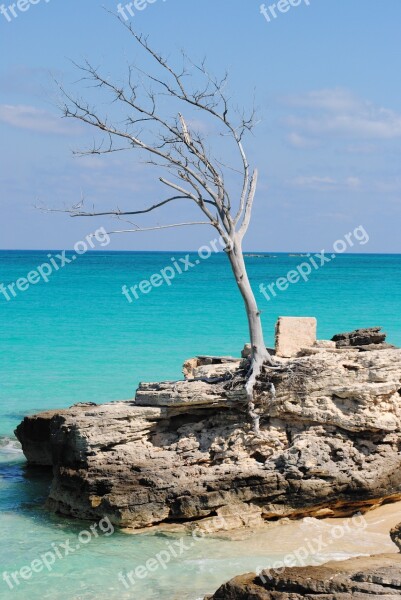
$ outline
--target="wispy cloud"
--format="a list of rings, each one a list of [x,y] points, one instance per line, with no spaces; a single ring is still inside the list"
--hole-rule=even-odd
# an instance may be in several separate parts
[[[355,139],[388,140],[401,137],[401,114],[387,108],[378,106],[366,100],[361,99],[350,91],[336,88],[313,91],[300,95],[296,95],[286,98],[286,105],[298,109],[298,114],[293,114],[286,117],[285,122],[291,130],[291,136],[307,136],[318,137],[325,135],[347,136]]]
[[[298,107],[302,107],[310,109],[321,109],[332,112],[347,112],[356,110],[360,107],[360,102],[356,96],[351,92],[347,90],[339,88],[333,89],[325,89],[308,92],[303,94],[294,95],[286,97],[286,103],[291,106]]]
[[[361,180],[357,177],[351,176],[341,180],[330,177],[314,176],[299,176],[290,182],[292,186],[301,189],[317,191],[321,192],[346,190],[355,191],[361,188]]]
[[[49,134],[58,134],[67,135],[76,133],[77,129],[77,125],[72,124],[49,112],[32,106],[22,105],[16,105],[0,104],[0,121],[14,127],[20,128],[26,130]]]
[[[297,148],[305,149],[306,148],[314,148],[320,145],[318,140],[314,139],[308,138],[295,132],[290,132],[287,137],[287,141],[292,147]]]
[[[352,177],[347,177],[345,180],[345,185],[350,189],[359,190],[362,184],[360,178],[350,176]]]

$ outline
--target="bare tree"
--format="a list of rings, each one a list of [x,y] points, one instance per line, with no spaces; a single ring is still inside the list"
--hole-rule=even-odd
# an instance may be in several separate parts
[[[227,255],[246,308],[252,352],[246,384],[248,407],[255,431],[259,431],[259,418],[255,410],[254,387],[263,366],[274,369],[272,358],[267,351],[264,340],[260,312],[248,277],[241,244],[249,226],[257,186],[258,172],[250,166],[243,144],[244,135],[251,131],[255,123],[255,110],[248,116],[233,109],[226,93],[227,73],[219,80],[208,74],[205,62],[195,65],[183,53],[183,67],[178,71],[161,55],[151,48],[147,38],[135,32],[130,24],[120,21],[153,63],[157,73],[145,71],[133,65],[129,66],[127,81],[122,85],[112,82],[87,61],[82,65],[75,65],[83,74],[83,80],[88,80],[96,87],[111,94],[112,103],[126,109],[127,118],[122,125],[116,120],[100,116],[99,110],[91,107],[88,102],[74,97],[61,86],[64,116],[80,120],[106,134],[106,139],[83,154],[105,154],[128,149],[137,149],[145,154],[147,163],[166,170],[170,176],[158,180],[174,194],[142,210],[121,210],[117,208],[105,212],[83,211],[83,202],[67,210],[72,217],[112,216],[122,219],[151,212],[177,200],[185,200],[197,206],[205,220],[170,224],[121,230],[112,233],[147,231],[179,226],[205,224],[213,226],[223,238]],[[240,169],[233,169],[240,174],[241,181],[232,203],[225,175],[229,167],[213,157],[204,136],[182,115],[186,110],[191,113],[195,110],[213,120],[234,145],[238,154]],[[173,116],[166,117],[166,99],[174,101]],[[193,88],[194,73],[202,81],[201,89]]]

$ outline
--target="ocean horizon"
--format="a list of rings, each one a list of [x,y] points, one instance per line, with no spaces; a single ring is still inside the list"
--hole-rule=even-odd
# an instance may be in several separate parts
[[[225,253],[213,254],[189,270],[131,303],[122,295],[122,285],[133,286],[159,272],[174,258],[178,260],[189,252],[193,264],[196,256],[194,251],[130,252],[112,252],[102,250],[85,254],[51,275],[48,282],[40,281],[8,301],[0,294],[0,318],[2,325],[0,387],[0,526],[7,543],[0,546],[0,561],[7,573],[18,570],[57,543],[76,536],[88,524],[48,514],[43,507],[50,476],[40,470],[27,472],[22,454],[13,432],[25,415],[48,409],[67,407],[78,402],[102,402],[133,398],[139,382],[182,378],[181,370],[184,359],[201,354],[238,356],[248,339],[246,315]],[[78,600],[139,597],[145,600],[197,600],[233,575],[253,569],[271,559],[266,548],[252,550],[213,538],[198,546],[181,562],[128,590],[118,579],[118,573],[128,571],[163,548],[163,538],[148,535],[130,536],[115,532],[110,538],[100,537],[64,562],[60,560],[50,572],[38,574],[11,590],[0,580],[0,597],[15,598]],[[276,281],[302,262],[302,253],[247,252],[246,260],[249,273],[262,314],[266,343],[273,346],[275,322],[279,316],[315,316],[318,321],[318,338],[327,340],[337,333],[362,327],[382,326],[387,333],[389,342],[401,346],[401,315],[398,309],[401,299],[401,254],[357,254],[341,255],[310,274],[309,281],[299,281],[267,302],[259,287]],[[43,263],[51,251],[15,251],[0,251],[0,284],[15,282]],[[59,583],[62,576],[68,576],[68,589]],[[176,587],[178,576],[180,580],[180,591]]]
[[[401,249],[399,245],[401,104],[397,70],[400,45],[401,2],[389,2],[382,11],[373,3],[280,0],[272,3],[141,0],[118,2],[19,0],[0,4],[1,35],[7,49],[0,75],[1,184],[0,272],[0,600],[204,600],[208,598],[314,596],[401,595],[401,465]]]

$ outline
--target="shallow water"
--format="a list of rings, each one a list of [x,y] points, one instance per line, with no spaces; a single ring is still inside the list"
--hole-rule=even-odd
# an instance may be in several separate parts
[[[131,305],[121,296],[121,285],[133,285],[169,264],[171,254],[162,253],[100,253],[83,256],[73,266],[55,274],[51,280],[21,294],[10,303],[0,297],[0,358],[0,598],[15,598],[75,600],[133,598],[171,600],[195,600],[213,591],[228,578],[281,559],[288,553],[327,532],[328,523],[314,520],[273,529],[246,540],[207,539],[197,542],[181,556],[172,557],[167,569],[160,568],[126,588],[126,574],[164,550],[170,538],[148,535],[129,536],[118,532],[110,536],[100,535],[67,556],[57,559],[51,570],[34,574],[11,589],[3,578],[2,571],[15,572],[68,539],[75,540],[80,531],[88,529],[89,524],[50,516],[42,507],[50,479],[47,470],[28,471],[12,431],[25,414],[48,408],[67,406],[79,401],[103,401],[133,397],[137,382],[180,377],[182,360],[198,353],[238,354],[247,337],[246,324],[239,298],[226,264],[226,256],[214,256],[174,282],[173,286],[160,288]],[[383,325],[389,332],[389,341],[401,345],[401,315],[398,308],[401,299],[400,256],[367,256],[338,257],[337,261],[314,273],[309,282],[295,285],[270,303],[259,296],[268,343],[272,344],[274,323],[278,315],[316,315],[319,320],[319,337],[327,338],[338,332],[362,326]],[[315,552],[308,552],[307,562],[394,549],[388,537],[375,528],[370,531],[354,528],[342,537]],[[0,282],[8,283],[26,274],[46,259],[47,252],[38,253],[0,252]],[[255,290],[261,282],[267,284],[298,264],[301,258],[279,255],[275,258],[247,258]]]
[[[0,488],[3,507],[1,521],[4,550],[2,555],[1,570],[10,573],[43,557],[56,546],[62,555],[40,573],[35,573],[25,582],[20,577],[18,586],[11,578],[12,590],[3,578],[0,597],[19,600],[42,598],[54,600],[100,600],[138,598],[145,600],[195,600],[215,590],[224,581],[236,575],[269,567],[277,567],[277,562],[292,553],[297,564],[321,564],[331,559],[338,560],[352,556],[382,552],[394,552],[394,547],[385,531],[386,526],[371,525],[380,520],[380,512],[370,512],[368,524],[359,517],[354,521],[305,519],[288,525],[278,524],[265,531],[251,534],[244,539],[235,540],[186,536],[180,543],[179,535],[131,535],[113,531],[109,526],[102,528],[107,533],[101,533],[76,550],[80,532],[89,530],[90,523],[57,518],[44,511],[42,504],[48,482],[48,473],[41,471],[26,472],[20,459],[5,460],[6,451],[2,450],[0,470],[1,479]],[[153,558],[157,566],[152,565],[153,572],[147,571],[143,580],[135,574],[135,570]],[[67,539],[74,552],[64,556]],[[392,515],[391,519],[394,524],[399,517]],[[134,572],[130,581],[128,572]]]

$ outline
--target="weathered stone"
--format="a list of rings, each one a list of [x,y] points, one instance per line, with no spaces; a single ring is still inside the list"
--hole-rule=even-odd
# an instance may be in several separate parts
[[[381,348],[389,348],[390,346],[385,344],[383,345],[386,339],[386,334],[381,331],[381,327],[374,327],[370,328],[358,329],[351,332],[334,335],[332,339],[336,344],[338,348],[351,347],[360,347],[381,344]]]
[[[192,407],[192,406],[219,407],[227,407],[230,403],[230,399],[224,392],[222,386],[210,384],[205,381],[191,380],[186,381],[151,383],[141,383],[138,388],[136,395],[135,403],[139,406]],[[211,365],[213,369],[216,367]]]
[[[401,523],[400,523],[390,531],[390,536],[392,540],[396,545],[399,549],[401,552]]]
[[[183,373],[185,379],[194,379],[195,377],[194,373],[198,366],[198,358],[194,357],[196,358],[191,358],[185,361],[183,365],[182,373]]]
[[[248,344],[245,344],[243,349],[241,352],[241,357],[244,359],[248,359],[251,357],[252,353],[252,349],[251,344],[247,343]],[[275,353],[275,348],[266,347],[266,351],[267,350],[269,354],[273,356]]]
[[[237,577],[225,584],[212,596],[208,596],[205,600],[303,600],[369,600],[373,598],[384,600],[393,600],[401,598],[401,554],[384,554],[377,556],[355,558],[347,561],[337,562],[331,562],[318,567],[287,568],[277,571],[262,571],[259,575],[249,574]]]
[[[317,322],[315,318],[303,317],[280,317],[276,325],[275,347],[277,356],[289,358],[296,356],[301,349],[305,347],[309,347],[314,345],[316,341]]]
[[[239,366],[241,359],[232,357],[223,357],[199,356],[198,357],[189,359],[183,364],[183,374],[186,379],[190,380],[200,378],[210,378],[223,377],[228,374],[233,373]]]
[[[262,516],[262,512],[261,508],[255,505],[242,503],[237,503],[219,508],[216,512],[217,516],[206,518],[200,521],[196,521],[189,525],[189,529],[211,533],[215,533],[223,531],[229,531],[244,528],[259,528],[263,526],[265,522]]]
[[[376,343],[374,344],[367,344],[359,346],[353,346],[356,348],[360,351],[367,352],[367,351],[376,350],[384,350],[396,348],[396,346],[386,343]]]
[[[54,417],[65,412],[61,410],[50,410],[29,417],[25,417],[24,421],[18,426],[16,433],[23,430],[23,435],[20,440],[24,454],[28,458],[30,465],[47,466],[52,466],[53,462],[51,436],[51,422]]]
[[[251,356],[252,352],[252,347],[250,343],[246,343],[248,344],[245,344],[243,349],[241,352],[241,357],[244,358],[248,358]]]
[[[331,340],[318,340],[314,343],[314,347],[322,349],[325,349],[336,348],[336,342],[335,342]]]
[[[52,411],[24,419],[16,432],[29,462],[35,464],[54,464],[54,477],[48,500],[51,509],[67,515],[92,519],[108,516],[115,525],[139,528],[168,521],[189,521],[206,519],[246,505],[252,517],[230,516],[231,526],[257,521],[259,509],[263,519],[331,515],[345,516],[378,505],[385,499],[401,499],[401,350],[369,351],[319,349],[318,354],[288,360],[279,358],[283,371],[266,370],[258,379],[256,405],[261,417],[261,436],[254,435],[248,425],[242,371],[235,372],[235,379],[216,382],[189,381],[142,384],[138,390],[136,401],[118,402],[97,406],[77,406],[61,411]],[[272,382],[277,393],[272,395]]]

